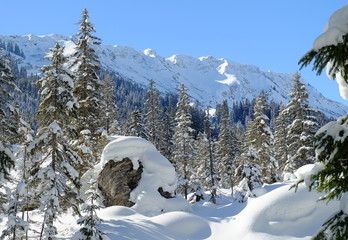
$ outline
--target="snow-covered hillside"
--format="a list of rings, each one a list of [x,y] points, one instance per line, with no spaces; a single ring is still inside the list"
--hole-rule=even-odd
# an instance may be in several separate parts
[[[142,51],[138,51],[126,46],[102,46],[98,46],[97,53],[101,61],[102,66],[107,70],[115,73],[125,79],[134,81],[147,86],[150,79],[154,80],[157,88],[164,92],[176,92],[179,83],[184,83],[187,87],[192,98],[207,103],[211,102],[213,104],[220,102],[224,99],[228,99],[231,103],[238,100],[255,98],[261,90],[265,90],[269,95],[270,100],[277,102],[287,103],[289,99],[287,94],[291,91],[292,85],[292,74],[281,74],[269,71],[264,71],[255,66],[242,64],[237,63],[224,58],[205,57],[197,58],[191,56],[181,55],[175,55],[168,58],[164,58],[156,54],[156,52],[150,49]],[[59,41],[64,42],[67,55],[73,51],[74,45],[70,38],[62,35],[52,34],[53,35],[41,36],[30,35],[22,36],[0,36],[0,40],[6,43],[10,41],[17,44],[24,51],[25,59],[18,57],[22,65],[29,69],[29,72],[36,72],[42,65],[49,64],[44,58],[49,48],[53,47],[55,41]],[[307,89],[309,93],[309,102],[311,107],[318,109],[329,116],[338,117],[344,115],[348,112],[348,106],[339,103],[326,98],[313,87],[308,84]]]

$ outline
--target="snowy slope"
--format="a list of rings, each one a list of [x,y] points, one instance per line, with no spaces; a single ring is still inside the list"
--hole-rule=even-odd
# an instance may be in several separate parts
[[[292,85],[292,74],[281,74],[269,71],[264,71],[255,66],[236,63],[224,58],[215,58],[210,56],[206,57],[196,58],[184,55],[175,55],[169,58],[164,58],[156,54],[156,52],[150,49],[142,51],[137,51],[130,47],[117,45],[113,46],[98,46],[97,53],[104,68],[119,75],[124,78],[147,86],[150,79],[154,80],[157,88],[164,92],[176,92],[179,83],[184,83],[187,87],[192,98],[207,103],[211,102],[213,104],[220,102],[224,99],[228,99],[231,103],[238,100],[255,98],[262,89],[270,94],[270,100],[277,102],[287,103],[289,99],[287,94],[291,91]],[[55,34],[43,36],[26,35],[28,36],[0,36],[0,39],[5,42],[12,41],[17,44],[23,51],[26,57],[25,59],[21,59],[23,65],[27,67],[31,72],[35,72],[43,65],[48,63],[43,57],[53,45],[55,41],[60,41],[65,43],[67,55],[74,50],[74,44],[69,37]],[[309,101],[311,107],[318,109],[329,116],[338,117],[344,115],[348,112],[348,106],[339,103],[326,98],[313,87],[308,84],[307,88],[310,96]]]

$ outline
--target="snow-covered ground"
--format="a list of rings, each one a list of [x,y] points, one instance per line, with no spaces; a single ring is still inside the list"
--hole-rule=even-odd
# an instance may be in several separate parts
[[[99,227],[106,234],[104,239],[119,240],[125,239],[140,240],[152,239],[157,240],[175,239],[179,240],[192,239],[202,240],[200,239],[228,240],[232,239],[245,240],[280,240],[310,239],[319,230],[321,226],[331,215],[339,210],[339,203],[334,201],[327,205],[321,201],[316,201],[322,196],[315,191],[309,192],[303,183],[296,191],[289,188],[299,179],[306,179],[310,172],[315,170],[315,165],[307,165],[299,169],[290,181],[266,185],[254,192],[257,196],[244,203],[239,203],[232,198],[229,190],[223,189],[218,189],[217,205],[209,202],[209,194],[205,195],[205,200],[190,205],[186,202],[182,204],[183,198],[179,197],[179,201],[161,199],[156,189],[161,186],[170,192],[175,185],[176,179],[173,168],[167,159],[160,154],[151,143],[143,139],[135,137],[116,137],[104,149],[101,161],[96,167],[86,174],[90,176],[95,175],[108,160],[120,161],[126,156],[130,158],[135,169],[141,164],[145,167],[138,187],[133,190],[130,197],[137,203],[131,208],[116,206],[100,209],[97,213],[103,221]],[[79,218],[71,213],[63,213],[54,224],[58,230],[58,239],[78,239],[76,234],[81,227],[75,221]],[[37,239],[42,225],[42,214],[38,209],[29,213],[31,222],[29,235],[31,239]],[[6,216],[0,224],[0,233],[5,228]]]
[[[333,202],[328,205],[317,201],[319,196],[315,191],[309,192],[304,186],[300,186],[296,193],[289,189],[293,182],[287,182],[264,186],[265,194],[255,198],[250,198],[247,203],[233,202],[228,190],[220,189],[216,206],[207,200],[193,204],[191,212],[174,211],[153,216],[145,216],[131,208],[116,206],[105,208],[98,211],[98,216],[104,220],[100,228],[106,235],[104,239],[117,240],[131,239],[136,240],[162,240],[171,239],[182,240],[186,239],[197,240],[203,239],[226,240],[234,239],[243,240],[281,240],[309,239],[334,212],[338,210],[339,206],[338,202]],[[81,228],[76,223],[77,217],[67,214],[63,214],[56,223],[58,230],[58,239],[74,239],[73,235]],[[41,215],[33,212],[30,219],[37,221],[36,230],[40,230]],[[0,224],[0,229],[3,228],[5,221]],[[31,231],[32,239],[35,239],[35,234]]]
[[[192,205],[192,212],[171,212],[152,217],[142,215],[131,209],[123,207],[111,207],[100,211],[99,215],[104,221],[101,228],[108,235],[109,239],[176,239],[180,240],[187,239],[214,239],[225,240],[232,239],[249,240],[309,239],[320,227],[330,215],[338,210],[338,203],[331,203],[327,205],[323,202],[317,202],[318,194],[314,192],[309,192],[305,187],[301,186],[296,193],[292,190],[289,190],[291,183],[287,182],[270,185],[264,187],[268,192],[261,196],[249,199],[247,203],[243,203],[233,202],[232,198],[228,196],[229,192],[221,189],[217,204],[215,205],[207,201],[200,202]]]

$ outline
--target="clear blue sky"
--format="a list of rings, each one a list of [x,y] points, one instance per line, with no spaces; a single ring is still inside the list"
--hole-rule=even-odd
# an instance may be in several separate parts
[[[114,45],[128,45],[140,51],[150,47],[163,57],[169,57],[174,54],[185,54],[197,57],[211,55],[217,57],[223,57],[237,62],[256,65],[262,69],[283,73],[295,73],[298,69],[297,61],[312,47],[313,41],[322,31],[329,18],[334,11],[344,6],[345,2],[330,0],[235,0],[94,0],[4,0],[1,1],[0,28],[0,35],[23,35],[30,34],[43,35],[54,33],[73,35],[78,31],[77,23],[84,7],[89,10],[91,22],[95,25],[97,31],[96,36],[102,38],[103,44]],[[340,97],[336,82],[328,79],[325,74],[318,78],[309,67],[301,72],[303,78],[329,98],[348,104]]]

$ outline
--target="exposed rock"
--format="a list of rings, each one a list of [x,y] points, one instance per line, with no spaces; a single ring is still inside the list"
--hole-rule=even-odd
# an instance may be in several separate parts
[[[163,195],[163,197],[168,199],[169,198],[173,198],[174,196],[170,193],[166,191],[165,192],[161,186],[158,190],[158,192],[159,192],[162,197]]]
[[[118,205],[130,207],[134,205],[135,203],[129,200],[130,196],[130,192],[137,187],[143,171],[143,167],[141,164],[137,170],[134,170],[132,162],[129,158],[125,158],[121,161],[116,162],[112,160],[108,161],[102,170],[99,174],[98,179],[98,186],[103,194],[104,198],[104,204],[106,207],[111,206]]]
[[[99,174],[98,179],[98,186],[104,197],[104,202],[103,202],[106,207],[113,206],[117,205],[122,206],[132,207],[135,203],[129,200],[131,191],[137,187],[140,180],[143,171],[143,167],[140,162],[139,169],[135,170],[134,171],[132,162],[129,158],[125,158],[121,161],[116,162],[112,160],[108,161],[102,170]],[[166,191],[165,192],[161,186],[157,191],[165,198],[173,198],[172,194]]]

